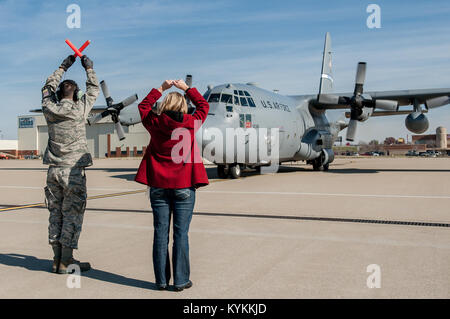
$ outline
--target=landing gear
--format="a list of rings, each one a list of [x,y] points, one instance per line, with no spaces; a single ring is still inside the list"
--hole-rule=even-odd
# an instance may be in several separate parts
[[[218,165],[217,167],[217,171],[218,177],[224,179],[222,178],[227,178],[227,176],[229,172],[228,173],[228,168],[224,165]]]
[[[237,179],[240,178],[241,174],[241,170],[240,165],[236,163],[231,165],[229,171],[230,175],[233,179]]]
[[[329,169],[329,163],[325,164],[323,164],[324,160],[325,160],[323,156],[319,156],[318,158],[311,160],[307,161],[307,164],[312,164],[314,172],[315,171],[328,171]]]
[[[322,166],[319,161],[315,160],[314,160],[312,164],[313,166],[313,170],[316,171],[320,171],[320,170]]]
[[[224,165],[222,164],[217,166],[217,173],[219,178],[228,178],[229,176],[234,179],[237,179],[241,177],[241,174],[242,170],[240,165],[236,163],[237,164]]]

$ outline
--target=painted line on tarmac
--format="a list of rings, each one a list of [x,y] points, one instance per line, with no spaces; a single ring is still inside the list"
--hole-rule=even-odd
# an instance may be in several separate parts
[[[86,199],[90,200],[95,199],[100,199],[104,198],[121,196],[142,193],[147,192],[147,189],[139,189],[137,190],[136,189],[132,190],[123,192],[106,194],[91,196]],[[16,210],[37,207],[42,208],[46,208],[45,203],[34,203],[36,204],[16,205],[6,205],[4,204],[0,205],[0,212]],[[40,187],[16,186],[0,186],[0,188],[4,187],[11,188],[25,188],[40,189],[44,188]],[[226,180],[213,180],[209,183],[221,182]],[[89,188],[89,190],[102,190],[97,188]],[[113,190],[111,189],[102,189],[105,190]]]
[[[134,188],[134,189],[114,188],[101,188],[89,187],[89,190],[92,191],[132,191],[141,190],[139,189]],[[0,188],[9,189],[30,189],[43,190],[45,186],[40,187],[32,186],[20,186],[0,185]]]
[[[213,191],[201,190],[200,193],[206,193],[229,194],[236,194],[259,195],[289,195],[312,196],[319,196],[352,197],[363,197],[386,198],[408,198],[431,199],[450,199],[450,196],[418,195],[410,195],[374,194],[359,194],[337,193],[322,193],[300,192],[274,192],[252,191]]]
[[[88,200],[106,198],[134,194],[143,193],[147,191],[146,189],[144,190],[139,190],[124,192],[116,193],[91,196],[87,198]],[[37,204],[22,205],[18,206],[14,206],[0,209],[0,212],[10,211],[37,207],[42,208],[46,208],[46,207],[45,203],[35,203]],[[4,206],[9,206],[7,205],[1,205]]]
[[[34,207],[45,208],[45,204],[43,203],[36,203],[38,204],[33,204],[18,206],[14,206],[3,208],[0,209],[0,212],[15,210],[19,209],[34,208]],[[10,205],[1,205],[4,207]]]
[[[130,188],[132,189],[120,188],[104,188],[92,187],[88,187],[89,192],[90,191],[137,191],[142,190],[144,189]],[[44,190],[44,186],[34,186],[14,185],[0,185],[0,188],[9,189],[29,189]],[[210,179],[210,184],[218,182],[227,181],[227,180],[212,179],[211,181]]]

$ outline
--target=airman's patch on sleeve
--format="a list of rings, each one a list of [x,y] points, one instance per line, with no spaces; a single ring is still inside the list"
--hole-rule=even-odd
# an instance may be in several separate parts
[[[44,99],[48,98],[52,98],[54,94],[52,89],[50,88],[52,87],[45,86],[42,90],[42,101],[44,101]]]
[[[46,87],[42,89],[42,99],[44,99],[50,96],[50,93],[48,88]]]

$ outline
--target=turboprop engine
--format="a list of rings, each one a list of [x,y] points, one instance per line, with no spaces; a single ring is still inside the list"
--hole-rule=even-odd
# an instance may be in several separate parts
[[[425,114],[418,112],[413,112],[408,115],[405,120],[405,125],[409,131],[418,134],[424,133],[428,128],[429,126],[429,122]]]

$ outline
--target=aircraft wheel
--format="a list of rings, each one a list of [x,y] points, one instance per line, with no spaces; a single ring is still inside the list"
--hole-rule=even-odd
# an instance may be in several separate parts
[[[217,167],[217,171],[218,177],[223,179],[226,178],[227,178],[227,173],[225,167],[225,165],[218,165]]]
[[[324,171],[328,171],[329,169],[329,163],[324,165],[323,164],[323,169]]]
[[[320,171],[321,166],[319,162],[318,164],[318,161],[314,161],[313,164],[313,170],[316,171]]]
[[[230,176],[234,179],[236,179],[240,178],[241,174],[241,169],[239,165],[240,164],[235,164],[231,166],[229,170],[230,174]]]

